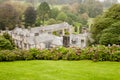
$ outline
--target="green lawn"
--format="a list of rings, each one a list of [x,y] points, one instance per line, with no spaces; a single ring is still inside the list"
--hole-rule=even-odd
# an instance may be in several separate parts
[[[19,61],[15,62],[0,62],[0,80],[120,80],[120,63],[118,62],[101,62],[83,61]]]

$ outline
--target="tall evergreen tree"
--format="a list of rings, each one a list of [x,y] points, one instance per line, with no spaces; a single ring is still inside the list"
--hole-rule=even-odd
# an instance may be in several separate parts
[[[25,16],[25,22],[26,26],[33,26],[34,22],[35,24],[36,18],[36,12],[34,8],[35,7],[28,7],[25,12],[24,14]]]
[[[46,18],[47,20],[50,14],[50,8],[47,2],[43,2],[39,5],[38,9],[38,13],[39,17],[42,21],[43,26],[44,24],[44,20],[45,22]]]

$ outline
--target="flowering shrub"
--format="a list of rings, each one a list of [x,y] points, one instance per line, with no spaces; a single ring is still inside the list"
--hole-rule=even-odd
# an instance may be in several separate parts
[[[12,61],[16,60],[16,55],[9,50],[3,50],[5,51],[0,51],[0,61]]]
[[[85,48],[83,49],[78,48],[74,47],[70,48],[61,47],[49,49],[40,50],[36,49],[31,49],[27,51],[28,50],[1,50],[0,53],[0,61],[8,61],[23,60],[92,60],[96,62],[97,61],[116,61],[120,62],[120,47],[118,46],[114,46],[108,47],[101,45],[99,45],[95,47],[94,46]]]

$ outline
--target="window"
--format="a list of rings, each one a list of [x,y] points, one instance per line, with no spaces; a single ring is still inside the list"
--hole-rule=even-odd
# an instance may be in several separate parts
[[[27,48],[27,44],[24,44],[24,48]]]
[[[35,33],[35,36],[39,36],[39,33]]]
[[[48,34],[51,34],[51,32],[48,32]]]
[[[76,41],[74,40],[72,40],[72,44],[76,44]]]
[[[45,45],[46,48],[50,48],[50,46],[51,42],[46,42]]]

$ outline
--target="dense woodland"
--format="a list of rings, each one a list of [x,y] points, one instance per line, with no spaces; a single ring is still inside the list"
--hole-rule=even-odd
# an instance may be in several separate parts
[[[33,26],[34,23],[34,26],[38,26],[46,24],[47,25],[52,24],[59,23],[64,21],[67,22],[72,25],[77,26],[84,25],[82,26],[87,26],[87,22],[89,18],[95,18],[96,16],[101,14],[104,10],[104,8],[101,2],[100,1],[90,0],[84,0],[86,1],[79,0],[79,2],[76,0],[45,0],[46,2],[45,6],[44,4],[44,0],[38,1],[40,0],[23,0],[24,2],[23,4],[22,0],[17,0],[22,2],[13,2],[13,0],[1,0],[1,4],[0,9],[2,13],[0,15],[3,20],[0,21],[1,23],[0,25],[4,27],[1,28],[5,29],[5,25],[7,28],[8,24],[10,29],[13,29],[12,24],[14,27],[17,22],[17,24],[21,24],[21,23],[26,26]],[[11,10],[11,14],[9,11],[10,16],[4,16],[5,15],[7,15],[8,11],[7,9],[9,9]],[[32,12],[34,16],[30,17],[29,15],[32,15]],[[15,17],[11,19],[13,20],[12,22],[10,17]],[[47,7],[45,10],[44,7],[47,6]],[[8,19],[7,22],[6,21],[6,17]],[[9,20],[8,17],[10,18],[10,22]],[[10,24],[6,23],[9,21],[9,23]],[[44,14],[46,15],[41,15]],[[42,4],[43,2],[43,6]],[[27,21],[27,25],[26,23]],[[33,10],[30,10],[31,9]],[[30,20],[32,21],[29,21]]]
[[[18,7],[20,9],[22,8],[23,11],[19,12],[21,13],[25,12],[25,9],[32,4],[35,9],[38,9],[38,6],[43,2],[47,2],[47,3],[49,6],[51,10],[51,15],[49,17],[50,21],[53,21],[53,19],[56,19],[58,14],[57,13],[63,12],[65,13],[67,17],[66,17],[67,19],[63,21],[69,22],[68,23],[73,25],[73,23],[77,21],[78,22],[82,24],[83,25],[87,25],[87,20],[90,18],[94,18],[98,15],[99,15],[108,8],[112,5],[118,3],[118,0],[101,0],[103,1],[99,0],[13,0],[16,1],[21,1],[21,4],[20,2],[12,3],[13,4],[17,4],[12,6],[15,8]],[[12,0],[0,0],[1,4],[7,1],[14,1]],[[24,4],[22,3],[23,1],[24,3]],[[65,14],[64,17],[65,19]],[[50,19],[53,18],[52,20]],[[74,20],[73,18],[74,16]],[[76,19],[77,18],[79,19]]]

